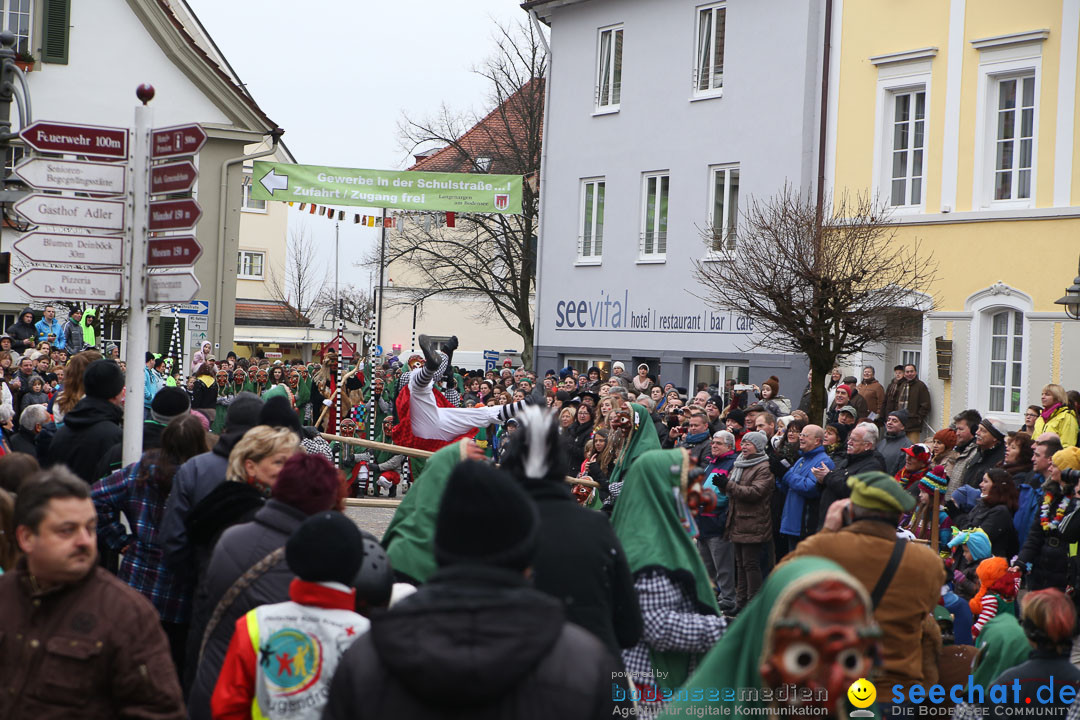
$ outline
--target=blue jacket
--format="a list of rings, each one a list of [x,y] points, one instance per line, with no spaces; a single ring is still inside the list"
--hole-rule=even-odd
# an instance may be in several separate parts
[[[144,408],[150,407],[154,397],[157,393],[164,385],[164,379],[153,369],[144,367]]]
[[[65,337],[63,331],[63,327],[60,321],[54,317],[52,323],[47,322],[44,318],[36,323],[34,327],[37,333],[38,342],[46,341],[50,333],[55,334],[55,339],[51,345],[56,349],[65,349]]]
[[[1040,474],[1032,472],[1031,482],[1018,482],[1019,488],[1018,508],[1014,515],[1014,526],[1017,532],[1019,547],[1023,547],[1026,538],[1035,520],[1039,515],[1041,505],[1043,501],[1043,494],[1041,487],[1044,479]]]
[[[820,497],[820,485],[810,470],[823,462],[830,470],[835,468],[834,463],[827,453],[825,447],[821,446],[808,453],[801,453],[799,459],[785,474],[780,483],[787,492],[782,515],[780,530],[781,534],[799,537],[803,537],[816,527],[817,515],[815,507],[812,522],[806,522],[806,502]]]

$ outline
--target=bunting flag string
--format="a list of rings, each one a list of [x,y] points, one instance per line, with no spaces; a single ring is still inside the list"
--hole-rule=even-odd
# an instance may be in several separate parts
[[[367,227],[380,227],[388,229],[397,229],[397,216],[388,216],[384,218],[380,215],[364,215],[352,213],[353,223]],[[343,222],[347,220],[348,215],[346,211],[318,205],[314,204],[300,203],[299,208],[300,213],[306,211],[310,214],[316,214],[334,221]],[[447,213],[448,225],[453,228],[453,213]]]

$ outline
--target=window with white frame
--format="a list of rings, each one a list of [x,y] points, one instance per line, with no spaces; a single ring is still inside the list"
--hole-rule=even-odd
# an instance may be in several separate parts
[[[723,86],[724,52],[726,23],[726,3],[719,3],[697,8],[697,27],[693,83],[695,95],[705,95],[718,94]]]
[[[667,232],[669,185],[669,175],[664,172],[644,175],[642,227],[640,246],[641,259],[664,259],[667,247]]]
[[[259,280],[264,280],[264,270],[265,252],[246,251],[240,250],[238,260],[238,279]]]
[[[917,206],[923,205],[926,126],[926,88],[919,88],[891,92],[889,99],[892,105],[890,138],[891,148],[889,204],[894,207]]]
[[[1009,308],[992,313],[990,320],[989,374],[989,395],[988,408],[990,412],[1020,413],[1022,405],[1023,352],[1024,313]]]
[[[727,379],[733,380],[737,384],[749,384],[749,368],[748,364],[721,360],[692,361],[690,370],[691,382],[690,387],[695,388],[703,382],[710,388],[716,388],[719,393],[723,393]],[[726,402],[731,398],[725,398]]]
[[[1032,175],[1034,164],[1033,150],[1035,114],[1035,74],[1031,73],[1015,76],[993,78],[996,97],[993,191],[994,201],[1028,199],[1032,198]]]
[[[606,357],[566,356],[563,364],[578,371],[579,375],[586,375],[590,367],[597,367],[601,373],[601,379],[607,379],[610,375],[611,357]]]
[[[250,212],[257,212],[264,213],[267,211],[266,200],[251,199],[252,181],[252,176],[245,173],[243,181],[242,210]]]
[[[598,260],[602,257],[603,242],[605,191],[605,179],[590,179],[582,181],[581,212],[580,231],[578,246],[578,253],[579,259],[588,260]]]
[[[32,54],[32,21],[34,12],[33,0],[0,0],[0,10],[3,16],[3,28],[16,36],[15,51],[21,56],[28,56]]]
[[[623,26],[601,29],[599,33],[598,60],[596,96],[596,109],[607,111],[618,110],[621,100],[621,81],[622,71],[621,67],[623,50]]]
[[[711,197],[709,223],[712,233],[711,250],[717,252],[725,249],[734,250],[736,245],[739,204],[739,191],[740,173],[738,164],[711,168],[710,195]]]

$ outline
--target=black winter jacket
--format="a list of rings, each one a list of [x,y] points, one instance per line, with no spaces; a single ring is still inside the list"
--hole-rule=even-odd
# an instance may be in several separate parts
[[[835,468],[826,475],[822,484],[818,516],[817,530],[821,530],[829,507],[835,501],[850,497],[850,490],[847,485],[848,477],[871,471],[885,471],[885,460],[877,450],[872,449],[855,455],[844,454],[835,459]]]
[[[641,634],[642,622],[636,591],[623,549],[605,514],[588,511],[575,502],[565,482],[549,480],[525,480],[523,486],[537,504],[541,520],[538,552],[533,563],[533,583],[537,589],[554,597],[564,604],[566,619],[588,630],[605,644],[614,656],[618,656],[622,649],[636,646]]]
[[[1032,569],[1026,574],[1027,580],[1026,587],[1030,590],[1039,590],[1052,587],[1065,591],[1069,580],[1069,565],[1072,560],[1069,555],[1069,544],[1076,541],[1077,537],[1064,537],[1058,529],[1046,530],[1042,528],[1040,515],[1038,511],[1018,558],[1018,563],[1022,569],[1026,570],[1026,563],[1031,563]],[[1078,504],[1075,499],[1067,499],[1065,516],[1076,510]],[[1040,493],[1040,509],[1042,494]],[[1071,535],[1076,535],[1074,529]]]
[[[624,704],[612,702],[612,687],[623,667],[594,636],[566,620],[559,602],[529,587],[522,575],[505,570],[479,566],[456,566],[440,569],[418,591],[372,622],[371,630],[360,637],[344,654],[333,679],[323,720],[350,720],[356,717],[417,720],[457,717],[473,720],[505,720],[610,718]]]
[[[33,322],[33,311],[29,306],[22,310],[16,323],[11,326],[7,329],[7,333],[13,340],[12,347],[21,354],[25,354],[28,349],[32,349],[36,343],[37,333],[36,328]],[[31,321],[27,324],[23,319],[26,314],[31,314]],[[28,339],[33,341],[29,345],[24,342]]]
[[[964,472],[963,483],[972,487],[978,487],[986,472],[1005,460],[1005,442],[998,442],[993,448],[986,450],[981,448],[977,449],[974,459],[967,465]]]
[[[256,514],[253,521],[229,528],[221,537],[215,549],[205,578],[196,594],[196,604],[188,639],[188,647],[194,647],[197,654],[208,622],[219,601],[239,577],[274,550],[284,546],[289,537],[307,517],[302,511],[271,498]],[[239,594],[213,630],[206,644],[188,700],[189,720],[211,720],[210,701],[237,619],[259,605],[283,602],[289,599],[289,586],[294,576],[283,559]]]
[[[108,473],[103,458],[105,451],[123,440],[120,424],[123,414],[122,408],[102,399],[88,396],[80,400],[72,410],[64,416],[63,423],[58,429],[50,445],[50,464],[64,464],[87,483],[92,484]]]
[[[1013,515],[1005,505],[987,506],[981,498],[976,504],[969,517],[968,525],[973,528],[982,528],[990,538],[992,555],[1010,559],[1019,552],[1018,542],[1016,530],[1013,524]]]

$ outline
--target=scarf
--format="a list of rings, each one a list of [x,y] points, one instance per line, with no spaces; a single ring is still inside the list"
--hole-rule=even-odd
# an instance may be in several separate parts
[[[700,433],[692,434],[688,434],[685,438],[684,445],[686,446],[695,445],[707,439],[710,435],[709,431],[707,430]]]
[[[1051,406],[1042,410],[1041,415],[1044,422],[1049,422],[1051,418],[1058,409],[1062,407],[1062,403],[1056,403]]]
[[[740,479],[744,469],[768,461],[768,456],[763,452],[756,455],[748,457],[744,454],[740,454],[735,460],[733,469],[729,476],[729,483],[737,483]]]
[[[903,382],[899,395],[898,402],[898,407],[907,410],[909,401],[909,390],[911,386],[911,382]]]
[[[612,527],[623,546],[630,569],[635,576],[647,570],[661,570],[678,586],[691,595],[700,614],[720,614],[717,600],[701,556],[694,541],[682,524],[682,509],[678,507],[673,491],[681,487],[689,470],[689,456],[685,449],[649,451],[639,456],[628,472],[611,520]],[[676,650],[660,651],[650,648],[650,657],[653,668],[665,672],[663,676],[657,673],[656,682],[662,688],[678,688],[687,680],[691,661],[691,653]],[[656,441],[656,432],[649,432],[650,436]]]

